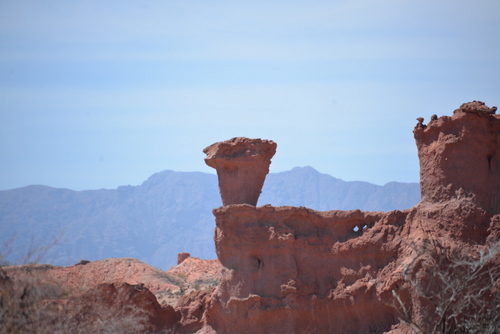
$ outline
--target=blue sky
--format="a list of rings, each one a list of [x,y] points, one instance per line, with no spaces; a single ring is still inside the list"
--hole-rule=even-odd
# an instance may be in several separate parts
[[[257,1],[44,1],[0,0],[0,190],[38,184],[81,190],[140,184],[153,173],[165,170],[214,172],[204,164],[202,149],[215,142],[241,136],[270,139],[279,144],[270,172],[279,172],[306,165],[344,180],[361,180],[381,184],[391,181],[418,182],[418,159],[412,131],[418,117],[449,115],[464,102],[481,99],[489,106],[500,105],[500,0],[443,0]]]

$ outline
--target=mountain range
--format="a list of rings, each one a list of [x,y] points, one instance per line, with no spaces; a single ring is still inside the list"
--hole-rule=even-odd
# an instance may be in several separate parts
[[[76,191],[39,185],[34,185],[16,189],[0,191],[0,247],[0,260],[11,263],[37,261],[61,265],[69,265],[79,261],[121,257],[133,257],[161,269],[167,269],[176,264],[178,252],[189,252],[193,256],[208,259],[216,258],[213,239],[215,223],[211,210],[222,205],[218,191],[216,175],[198,172],[178,172],[167,170],[153,175],[139,186],[122,186],[115,189],[107,189]],[[420,201],[420,184],[392,182],[382,186],[360,181],[348,182],[320,173],[311,167],[297,167],[292,170],[268,175],[258,204],[302,206],[321,211],[358,209],[366,211],[386,211],[408,209]]]

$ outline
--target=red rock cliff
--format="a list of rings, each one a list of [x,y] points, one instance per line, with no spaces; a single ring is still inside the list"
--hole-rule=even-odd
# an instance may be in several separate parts
[[[475,101],[461,105],[460,109],[455,110],[453,116],[434,117],[426,126],[421,121],[415,128],[414,133],[418,149],[420,164],[421,186],[422,200],[432,203],[445,201],[458,196],[466,196],[473,197],[476,204],[491,214],[499,213],[500,204],[500,158],[498,150],[500,143],[500,115],[495,115],[496,107],[488,108],[481,102]]]
[[[256,196],[244,195],[252,200],[227,200],[247,191],[241,181],[220,181],[224,204],[229,204],[214,210],[216,221],[215,240],[218,258],[225,268],[221,282],[216,289],[183,300],[178,304],[184,322],[189,324],[189,332],[210,333],[384,333],[436,332],[436,328],[442,328],[445,333],[463,329],[460,322],[471,321],[467,314],[497,308],[500,312],[500,294],[492,289],[498,281],[487,281],[487,275],[472,276],[467,266],[458,268],[453,259],[461,259],[462,263],[476,263],[483,260],[481,269],[495,279],[500,278],[499,254],[489,252],[493,246],[499,247],[500,225],[499,207],[500,177],[497,150],[499,143],[500,121],[494,110],[479,102],[465,104],[450,117],[435,117],[425,126],[421,118],[414,131],[418,149],[421,169],[422,202],[410,210],[387,212],[335,211],[319,212],[305,208],[263,206],[255,208]],[[465,291],[474,292],[481,303],[469,305],[467,311],[456,302],[443,307],[439,303],[466,299]],[[252,167],[241,175],[251,178]],[[457,281],[463,288],[451,289]],[[243,159],[236,167],[245,168]],[[421,282],[432,289],[423,290]],[[222,166],[231,166],[223,160]]]
[[[15,318],[19,314],[35,314],[41,322],[26,321],[21,330],[16,321],[9,323],[17,329],[6,332],[33,332],[43,323],[50,327],[57,323],[69,333],[77,328],[92,332],[101,327],[109,331],[151,333],[355,333],[497,333],[500,326],[500,166],[498,159],[500,120],[495,108],[489,108],[479,101],[463,104],[452,116],[433,117],[426,126],[421,118],[414,131],[420,159],[422,201],[412,209],[391,212],[333,211],[320,212],[301,207],[263,205],[255,207],[276,146],[274,142],[257,139],[235,138],[205,148],[207,164],[217,169],[223,206],[213,210],[216,219],[215,242],[218,258],[223,266],[220,281],[218,260],[204,262],[190,257],[188,253],[179,253],[179,265],[165,273],[132,259],[113,259],[91,262],[85,261],[67,268],[39,265],[0,268],[0,313],[7,311],[0,320]],[[219,280],[218,287],[197,288],[180,298],[175,308],[166,304],[178,299],[176,290],[199,285],[207,278]],[[34,275],[43,294],[29,306],[23,299]],[[174,277],[184,277],[184,284]]]

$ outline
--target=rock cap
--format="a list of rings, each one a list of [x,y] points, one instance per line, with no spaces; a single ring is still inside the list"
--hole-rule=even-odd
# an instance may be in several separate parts
[[[453,114],[462,113],[474,113],[479,114],[492,115],[496,113],[497,108],[498,107],[494,106],[490,108],[486,106],[484,102],[480,101],[473,101],[471,102],[463,103],[458,109],[454,110]]]
[[[275,142],[268,140],[256,139],[252,139],[244,137],[235,137],[225,141],[215,143],[205,148],[203,151],[206,155],[205,162],[211,167],[216,168],[221,165],[227,164],[227,160],[246,162],[250,162],[253,160],[270,160],[275,154],[277,145]]]
[[[245,204],[256,205],[264,183],[265,178],[269,171],[269,166],[276,151],[277,144],[273,141],[260,139],[253,139],[242,137],[236,137],[229,140],[215,143],[205,148],[203,151],[206,155],[205,161],[207,165],[216,169],[219,181],[219,188],[222,199],[223,205],[240,204]]]

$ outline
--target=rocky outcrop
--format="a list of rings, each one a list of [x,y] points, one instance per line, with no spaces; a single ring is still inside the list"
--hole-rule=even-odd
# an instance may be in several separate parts
[[[70,276],[70,270],[66,270],[68,281],[59,281],[65,268],[43,265],[26,265],[6,268],[11,284],[0,284],[0,333],[101,333],[105,332],[118,333],[163,333],[180,323],[180,313],[169,305],[160,305],[154,294],[146,288],[144,284],[130,284],[123,282],[92,284],[87,285],[86,279],[92,281],[92,276],[87,274],[78,284]],[[77,269],[82,269],[81,264]]]
[[[443,116],[432,120],[426,125],[419,123],[415,128],[414,133],[418,149],[420,168],[422,201],[430,203],[438,203],[460,197],[473,197],[473,202],[486,211],[491,214],[498,212],[500,207],[500,115],[495,115],[496,107],[489,108],[482,102],[475,101],[463,104],[459,109],[454,111],[453,116]]]
[[[93,323],[116,319],[122,324],[130,319],[130,310],[138,311],[142,317],[130,326],[135,332],[214,333],[389,333],[393,334],[426,333],[496,333],[500,325],[500,181],[497,152],[499,145],[500,121],[493,108],[488,108],[481,101],[463,104],[452,116],[432,117],[427,125],[420,117],[414,131],[420,159],[422,201],[410,210],[385,212],[341,211],[317,211],[303,207],[281,206],[255,206],[276,145],[271,142],[239,138],[207,147],[207,163],[217,169],[224,206],[212,210],[216,221],[214,238],[218,260],[202,261],[183,253],[179,254],[179,264],[165,273],[128,259],[107,259],[103,263],[83,261],[73,267],[63,268],[45,265],[7,268],[4,273],[0,269],[0,280],[12,282],[5,290],[22,292],[18,282],[29,282],[34,273],[46,294],[36,303],[44,303],[45,309],[66,310],[72,315],[82,314]],[[61,298],[61,285],[78,291],[67,298]],[[114,310],[115,317],[102,318],[97,310]],[[168,288],[175,299],[164,294]]]
[[[478,315],[500,307],[500,294],[494,289],[500,278],[499,205],[500,187],[500,171],[496,161],[500,130],[495,110],[479,102],[465,104],[450,117],[433,116],[427,125],[420,118],[414,132],[420,158],[422,202],[409,210],[386,212],[336,211],[320,212],[301,207],[275,207],[268,205],[257,207],[247,204],[227,205],[213,210],[216,220],[215,240],[218,257],[224,268],[220,284],[214,289],[184,297],[180,302],[181,322],[189,325],[189,332],[210,333],[404,333],[433,333],[439,328],[445,332],[468,331],[462,324],[490,323],[493,318],[478,320]],[[242,184],[234,182],[232,192],[244,191]],[[468,305],[456,302],[456,298],[469,301]],[[483,326],[480,332],[492,332]]]
[[[179,321],[181,315],[171,306],[167,305],[161,306],[156,299],[155,295],[141,285],[132,285],[125,283],[109,283],[99,285],[81,295],[73,296],[65,300],[49,301],[48,306],[54,310],[65,310],[59,313],[57,319],[59,323],[65,325],[66,332],[76,332],[80,330],[87,332],[142,333],[163,333],[176,325]]]
[[[380,301],[380,288],[377,278],[393,270],[401,240],[395,237],[402,230],[407,214],[399,211],[389,212],[334,211],[320,212],[305,208],[264,206],[257,208],[246,205],[220,207],[214,210],[217,224],[215,239],[219,258],[226,270],[221,282],[214,295],[215,306],[208,312],[207,325],[218,333],[230,333],[232,328],[238,328],[238,333],[306,333],[313,330],[322,333],[367,333],[375,330],[382,332],[398,321],[394,310]]]
[[[185,260],[190,257],[190,253],[182,252],[180,253],[178,253],[177,262],[178,266],[179,265]]]
[[[218,259],[208,260],[204,260],[194,257],[188,257],[180,264],[171,268],[166,272],[168,275],[172,275],[183,280],[183,286],[187,291],[191,288],[197,290],[217,286],[221,276],[222,266]]]
[[[203,151],[207,155],[205,159],[206,164],[216,169],[219,181],[219,188],[222,199],[223,205],[238,204],[249,204],[255,206],[261,193],[265,178],[269,171],[270,160],[274,155],[276,151],[276,143],[268,140],[252,139],[241,137],[237,137],[226,141],[218,142],[207,147]]]
[[[161,306],[168,304],[174,306],[183,295],[198,289],[216,286],[220,279],[222,267],[217,259],[213,260],[201,260],[195,257],[188,257],[179,264],[165,272],[133,258],[113,258],[90,262],[84,260],[74,265],[66,267],[33,264],[29,265],[9,266],[3,270],[0,266],[0,284],[4,285],[8,283],[12,285],[12,277],[17,290],[22,290],[23,286],[29,285],[37,289],[42,289],[54,291],[69,291],[73,294],[81,295],[103,284],[119,284],[124,283],[147,290],[154,294]]]
[[[83,260],[73,266],[65,267],[36,264],[0,267],[0,333],[36,332],[41,333],[103,332],[122,333],[164,333],[185,331],[184,327],[189,329],[187,318],[192,319],[187,314],[194,313],[192,305],[184,307],[182,301],[177,311],[174,307],[179,300],[195,291],[214,289],[220,279],[222,267],[218,260],[203,260],[193,257],[188,257],[180,264],[165,272],[131,258],[101,260],[92,262]],[[185,316],[181,318],[181,311]]]

